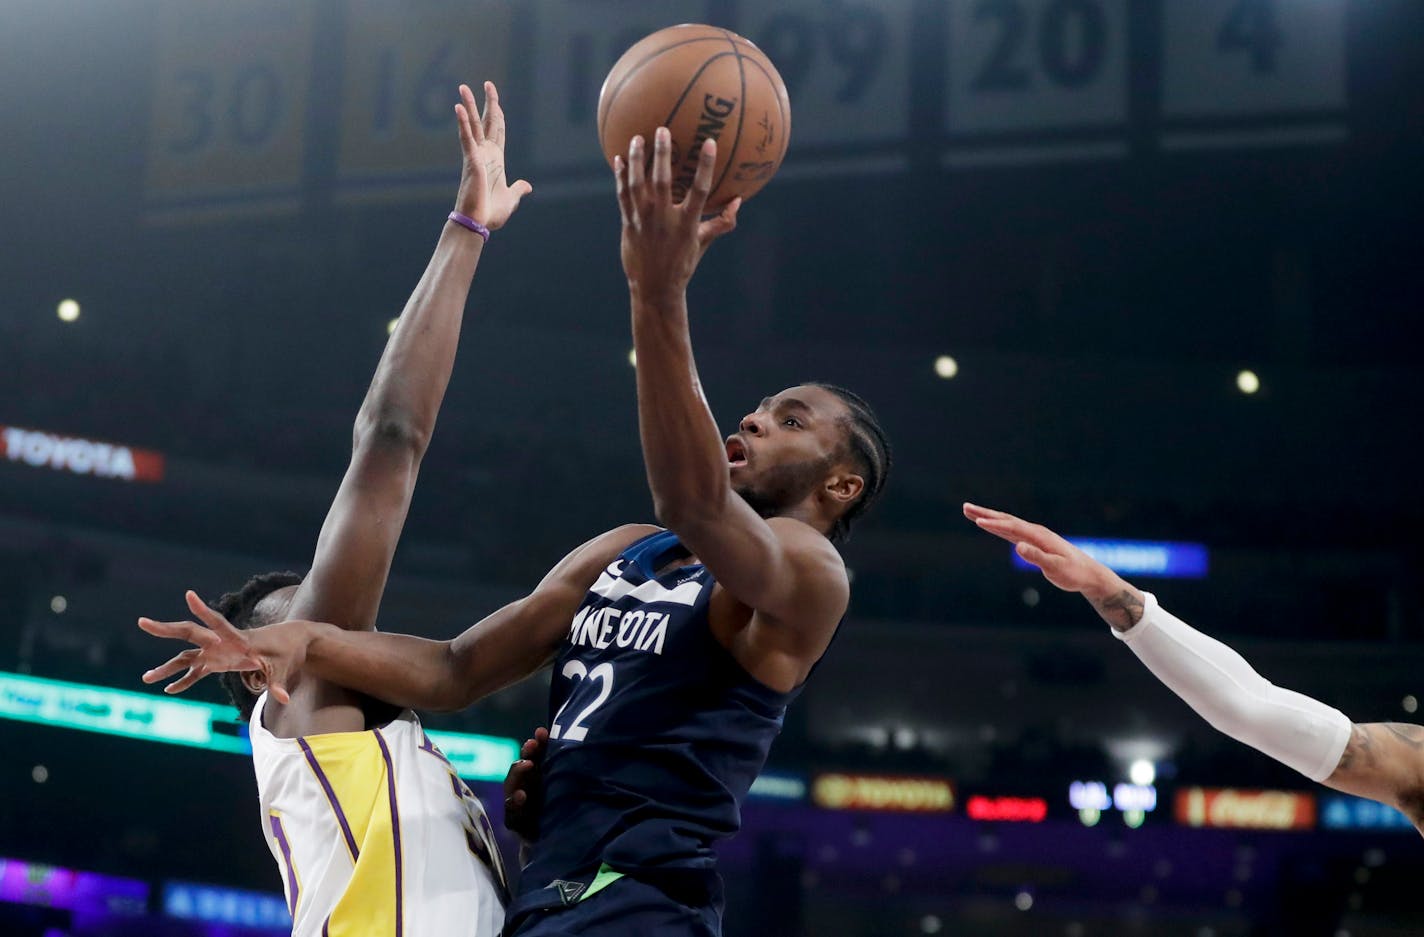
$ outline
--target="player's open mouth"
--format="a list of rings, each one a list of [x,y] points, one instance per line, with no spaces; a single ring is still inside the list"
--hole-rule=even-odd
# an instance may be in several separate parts
[[[729,467],[734,467],[745,466],[748,462],[748,455],[745,446],[735,437],[727,440],[726,447]]]

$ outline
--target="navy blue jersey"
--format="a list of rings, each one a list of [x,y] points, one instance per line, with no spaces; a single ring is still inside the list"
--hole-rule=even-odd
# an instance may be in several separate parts
[[[529,896],[559,880],[578,877],[603,864],[622,872],[651,874],[714,869],[713,843],[738,831],[741,805],[781,727],[787,704],[800,692],[777,693],[753,679],[715,638],[706,619],[715,578],[703,565],[674,566],[659,576],[657,571],[688,553],[673,534],[664,530],[633,543],[602,573],[577,612],[554,666],[550,697],[550,738],[543,763],[544,799],[539,836],[521,880],[520,894]]]

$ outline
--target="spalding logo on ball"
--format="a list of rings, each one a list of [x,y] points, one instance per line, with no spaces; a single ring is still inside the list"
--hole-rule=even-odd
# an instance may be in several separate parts
[[[661,29],[633,45],[614,65],[601,88],[598,107],[598,128],[601,147],[610,166],[615,155],[626,156],[631,138],[641,134],[647,142],[650,159],[655,130],[664,125],[671,131],[675,197],[680,200],[692,185],[702,144],[709,137],[717,140],[717,159],[706,211],[713,214],[736,197],[749,198],[768,182],[781,165],[790,138],[790,101],[784,84],[774,65],[756,45],[729,30],[708,26],[687,24]]]

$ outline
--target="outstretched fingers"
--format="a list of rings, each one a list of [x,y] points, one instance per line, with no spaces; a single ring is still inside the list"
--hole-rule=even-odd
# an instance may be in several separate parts
[[[185,599],[190,609],[202,622],[208,626],[219,639],[230,639],[243,640],[242,633],[226,619],[223,615],[210,607],[192,590],[188,590],[185,594]]]
[[[199,649],[191,648],[181,652],[162,665],[145,672],[141,678],[143,683],[148,684],[156,683],[190,667],[193,661],[201,653]]]
[[[635,135],[630,142],[627,163],[627,185],[629,189],[629,194],[636,209],[641,201],[647,197],[646,174],[646,146],[644,138],[640,135]],[[636,214],[633,220],[637,220]]]
[[[1066,543],[1057,535],[1047,528],[1001,512],[994,512],[994,516],[984,516],[975,519],[976,525],[982,529],[1011,542],[1027,541],[1048,552],[1061,553],[1065,551]]]
[[[622,220],[625,225],[630,225],[634,223],[635,215],[631,192],[627,177],[627,161],[621,156],[615,156],[613,162],[613,169],[615,177],[617,194]]]
[[[1044,571],[1049,571],[1062,561],[1062,557],[1047,551],[1027,541],[1017,542],[1015,549],[1018,555],[1027,562]]]
[[[138,621],[138,626],[146,632],[158,637],[183,640],[202,648],[211,647],[220,642],[220,638],[208,629],[192,621],[162,622],[142,616]]]
[[[210,673],[206,666],[199,661],[195,661],[187,671],[184,676],[163,688],[163,692],[170,695],[181,693],[190,688]]]
[[[505,116],[500,105],[497,88],[492,81],[485,81],[484,86],[486,104],[484,114],[482,130],[484,137],[492,142],[497,146],[503,148],[506,136]]]
[[[485,130],[473,92],[467,84],[460,84],[459,91],[469,129],[475,144],[482,144],[485,140]]]
[[[711,192],[716,160],[716,140],[710,137],[703,142],[699,153],[698,164],[691,187],[684,200],[684,210],[691,219],[700,219],[704,211]],[[731,218],[735,227],[735,212]]]
[[[463,154],[467,160],[474,158],[476,144],[471,124],[471,115],[464,103],[457,103],[455,107],[457,127],[460,139]]]
[[[659,204],[668,204],[672,197],[672,179],[671,134],[667,127],[659,127],[655,133],[654,154],[652,172],[652,194]]]
[[[699,223],[698,232],[699,240],[704,251],[715,240],[735,230],[739,211],[743,200],[738,196],[731,201],[723,210],[713,217]],[[690,217],[697,218],[695,214],[688,213]]]
[[[271,697],[275,699],[279,704],[284,705],[290,704],[290,694],[286,686],[285,679],[277,679],[268,674],[268,680],[267,689]]]
[[[968,519],[976,521],[981,518],[1011,518],[1014,516],[1003,512],[985,507],[968,502],[964,502],[963,507],[964,516]]]
[[[1018,519],[1010,517],[983,517],[975,520],[975,524],[981,529],[1011,542],[1017,542],[1029,538],[1028,524]]]

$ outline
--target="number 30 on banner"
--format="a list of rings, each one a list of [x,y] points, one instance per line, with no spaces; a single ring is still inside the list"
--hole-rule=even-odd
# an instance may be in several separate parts
[[[294,207],[303,169],[303,137],[310,68],[313,6],[261,0],[239,4],[194,3],[172,0],[159,10],[152,112],[148,145],[146,196],[154,210],[228,207],[228,211]]]

